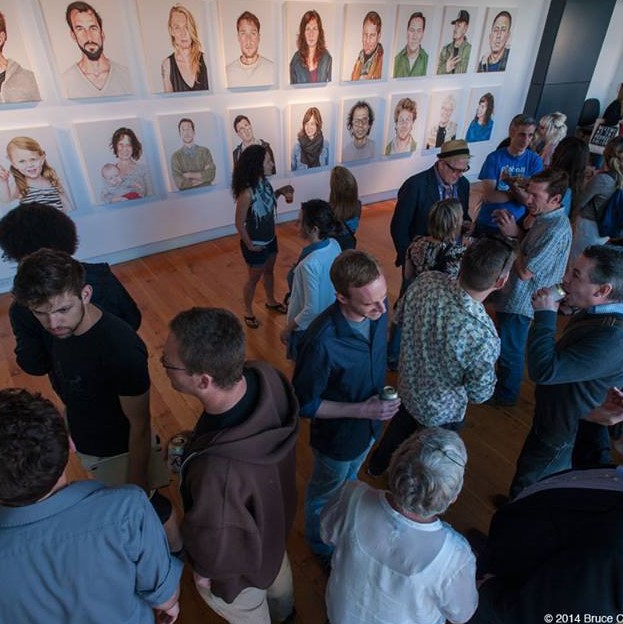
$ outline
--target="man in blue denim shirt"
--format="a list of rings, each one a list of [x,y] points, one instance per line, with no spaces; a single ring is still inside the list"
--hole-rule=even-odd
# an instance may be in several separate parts
[[[311,444],[314,455],[314,469],[306,492],[305,507],[305,537],[312,550],[327,563],[333,550],[320,539],[319,515],[325,504],[345,481],[355,479],[372,443],[380,435],[381,421],[391,418],[399,408],[400,400],[382,400],[377,396],[383,387],[386,369],[387,310],[386,305],[387,286],[378,261],[367,252],[348,249],[333,262],[330,275],[336,291],[336,302],[315,319],[307,330],[300,346],[293,378],[293,385],[300,404],[300,415],[311,419]]]
[[[157,611],[158,621],[174,623],[178,615],[179,582],[183,563],[170,555],[164,531],[143,490],[133,485],[109,488],[94,480],[69,483],[66,470],[70,453],[75,450],[59,412],[49,400],[20,389],[0,390],[0,573],[3,589],[0,599],[0,619],[4,622],[45,622],[51,624],[70,624],[122,622],[136,624],[154,621],[153,608]]]

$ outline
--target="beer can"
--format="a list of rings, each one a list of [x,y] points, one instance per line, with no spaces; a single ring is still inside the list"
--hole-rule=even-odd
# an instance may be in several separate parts
[[[381,400],[393,400],[398,398],[398,393],[396,389],[392,386],[386,385],[388,386],[384,386],[379,396]]]
[[[171,438],[168,444],[167,458],[169,467],[172,473],[179,473],[181,467],[182,459],[188,439],[184,433],[178,433]]]
[[[563,299],[566,295],[566,293],[561,283],[550,286],[547,290],[552,294],[554,301],[559,301]]]

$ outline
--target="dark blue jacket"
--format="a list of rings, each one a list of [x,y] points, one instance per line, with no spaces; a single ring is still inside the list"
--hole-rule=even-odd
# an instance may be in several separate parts
[[[428,217],[431,206],[441,199],[434,166],[409,178],[403,183],[398,192],[396,204],[390,227],[391,234],[397,253],[396,266],[403,266],[405,253],[414,236],[428,234]],[[469,188],[469,181],[462,175],[458,181],[457,193],[464,210],[464,220],[470,220],[468,212]]]

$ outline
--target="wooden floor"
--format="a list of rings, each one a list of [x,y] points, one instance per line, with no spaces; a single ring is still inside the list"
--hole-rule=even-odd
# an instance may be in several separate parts
[[[197,401],[172,389],[159,362],[169,320],[180,311],[196,305],[227,307],[240,316],[243,312],[241,290],[246,270],[240,255],[238,239],[234,236],[151,256],[116,266],[114,270],[142,309],[143,321],[139,333],[148,346],[152,386],[151,399],[153,428],[164,440],[181,430],[192,428],[201,409]],[[445,519],[461,532],[473,527],[485,532],[494,509],[490,499],[493,494],[507,491],[514,469],[514,464],[529,427],[533,405],[533,385],[525,380],[518,406],[514,408],[496,409],[485,406],[470,406],[462,435],[470,452],[464,489]],[[305,486],[310,474],[312,461],[308,443],[308,426],[304,421],[298,446],[297,476],[299,507],[289,545],[296,591],[297,622],[307,624],[323,624],[325,620],[324,599],[325,576],[304,542],[302,504]],[[399,288],[400,276],[393,263],[394,251],[389,235],[389,222],[393,208],[393,200],[365,207],[358,235],[358,246],[375,254],[382,263],[388,280],[390,299],[394,300]],[[267,360],[290,376],[292,370],[278,337],[286,317],[268,312],[264,307],[264,296],[260,287],[257,294],[256,314],[263,326],[256,330],[246,329],[248,357]],[[13,356],[14,342],[8,320],[9,294],[0,297],[0,384],[37,390],[57,401],[46,378],[31,377],[20,370]],[[297,258],[302,244],[297,236],[295,223],[279,225],[279,252],[276,268],[276,291],[278,298],[285,292],[285,273]],[[180,623],[185,624],[223,622],[200,601],[187,569],[183,580]],[[72,459],[71,476],[77,478],[85,476],[80,467]],[[171,484],[167,491],[179,507],[179,499],[175,484]],[[389,374],[387,382],[395,385],[395,375]],[[383,487],[383,481],[375,481],[374,486]]]

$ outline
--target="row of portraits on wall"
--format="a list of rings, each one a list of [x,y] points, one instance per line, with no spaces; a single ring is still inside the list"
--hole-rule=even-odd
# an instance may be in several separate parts
[[[235,163],[246,146],[259,143],[265,146],[273,162],[273,173],[298,175],[321,170],[339,162],[352,166],[378,158],[408,157],[416,153],[434,153],[447,139],[464,138],[469,142],[490,141],[494,127],[495,109],[501,86],[473,88],[469,93],[456,89],[393,95],[386,101],[378,96],[342,99],[338,119],[335,104],[329,101],[289,104],[282,120],[279,108],[272,106],[228,110],[224,119],[209,111],[160,114],[156,118],[156,134],[151,136],[147,124],[136,117],[73,123],[72,134],[78,149],[61,156],[54,128],[47,126],[0,131],[0,200],[3,212],[20,203],[39,201],[68,212],[77,207],[70,190],[76,180],[67,178],[66,171],[84,171],[92,204],[112,206],[160,195],[157,180],[166,180],[166,191],[178,192],[227,186]],[[229,145],[229,155],[224,155],[223,144]],[[288,147],[284,149],[282,137],[286,137]],[[71,161],[76,153],[80,162]],[[224,131],[228,141],[221,141]]]
[[[514,8],[459,6],[344,4],[343,33],[336,33],[338,7],[331,3],[317,3],[312,7],[296,1],[284,3],[284,38],[276,30],[278,5],[264,0],[219,0],[220,44],[207,39],[207,8],[204,0],[136,0],[140,36],[132,33],[127,18],[128,4],[120,0],[94,0],[90,3],[61,0],[39,0],[63,94],[68,99],[123,96],[138,92],[137,83],[144,77],[152,93],[214,90],[214,74],[224,75],[225,87],[236,89],[276,86],[279,81],[278,71],[282,71],[290,85],[322,85],[330,82],[411,78],[425,76],[505,71],[510,55]],[[20,32],[18,0],[7,0],[0,9],[0,66],[7,65],[0,87],[1,102],[38,101],[40,96],[36,75]],[[284,63],[279,70],[279,39],[284,39]],[[342,54],[341,69],[337,64],[338,46]],[[144,57],[144,63],[136,63],[136,57]],[[140,69],[142,77],[132,75]],[[134,42],[141,41],[141,51]]]

